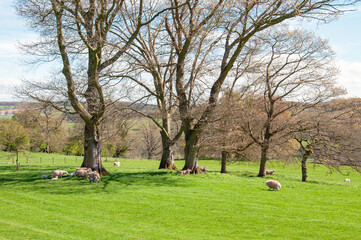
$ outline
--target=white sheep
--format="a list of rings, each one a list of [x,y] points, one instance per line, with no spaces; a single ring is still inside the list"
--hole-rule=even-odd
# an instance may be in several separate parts
[[[47,178],[51,175],[49,174],[44,174],[40,177],[43,179],[49,179]]]
[[[68,174],[68,172],[67,171],[59,170],[53,170],[52,173],[52,178],[57,177],[61,177],[66,174]]]
[[[120,167],[120,162],[114,162],[114,166],[119,167]]]
[[[90,168],[78,168],[77,170],[76,168],[75,174],[78,178],[81,177],[88,178],[88,174],[91,172],[92,172]]]
[[[76,169],[77,170],[88,170],[92,168],[85,167],[81,167]]]
[[[69,176],[69,177],[73,177],[76,176],[76,172],[72,172]]]
[[[274,170],[266,170],[266,175],[274,175],[272,174],[276,171]]]
[[[182,175],[190,174],[192,171],[191,169],[187,169],[185,170],[180,170],[178,173]]]
[[[346,182],[350,182],[351,180],[347,178],[343,181]]]
[[[88,176],[90,178],[90,182],[100,182],[100,176],[98,172],[96,171],[89,173]]]
[[[270,189],[276,189],[278,191],[281,187],[281,185],[278,181],[274,180],[269,180],[265,182],[267,183],[266,184],[269,188]]]
[[[53,177],[52,180],[57,180],[58,179],[57,175],[56,177]]]

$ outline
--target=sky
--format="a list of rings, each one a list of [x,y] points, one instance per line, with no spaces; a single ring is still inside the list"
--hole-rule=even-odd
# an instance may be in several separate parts
[[[337,65],[341,71],[338,82],[342,86],[348,90],[348,97],[361,97],[361,6],[358,6],[357,11],[346,13],[336,20],[327,24],[320,24],[305,22],[300,23],[301,26],[314,32],[321,37],[328,40],[331,46],[336,53]],[[18,101],[11,95],[10,88],[21,83],[21,79],[25,76],[35,76],[40,73],[31,69],[22,63],[23,57],[18,50],[16,45],[20,42],[24,42],[31,41],[37,38],[36,34],[28,30],[25,26],[24,21],[17,16],[13,7],[13,0],[0,0],[0,101]]]

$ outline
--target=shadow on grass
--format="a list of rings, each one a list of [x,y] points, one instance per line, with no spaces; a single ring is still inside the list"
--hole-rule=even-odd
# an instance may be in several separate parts
[[[169,171],[160,171],[154,170],[156,171],[136,172],[130,172],[114,173],[107,176],[102,177],[103,189],[105,190],[111,184],[117,184],[124,188],[135,185],[144,186],[171,186],[175,187],[180,186],[184,186],[184,179],[174,176],[176,175]]]
[[[46,165],[40,169],[35,166],[29,166],[25,167],[19,172],[14,171],[14,168],[9,166],[0,166],[0,188],[9,188],[26,192],[40,192],[44,194],[59,194],[59,195],[92,193],[105,192],[111,192],[113,193],[120,192],[126,188],[138,189],[139,188],[150,187],[155,188],[164,186],[181,187],[186,187],[191,180],[182,177],[178,177],[175,172],[169,171],[159,170],[139,172],[128,172],[114,173],[107,176],[102,176],[100,183],[90,183],[88,179],[64,177],[56,180],[46,179],[41,179],[41,174],[48,174]]]
[[[253,172],[247,171],[242,171],[240,172],[231,172],[232,175],[241,177],[256,178],[257,178],[257,174]]]

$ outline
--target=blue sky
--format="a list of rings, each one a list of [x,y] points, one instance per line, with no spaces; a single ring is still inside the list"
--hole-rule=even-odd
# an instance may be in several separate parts
[[[358,11],[346,13],[337,20],[327,24],[322,24],[318,25],[314,23],[302,22],[302,26],[308,29],[315,31],[317,35],[329,40],[330,44],[336,53],[337,59],[337,64],[341,71],[339,78],[339,83],[348,90],[349,96],[354,97],[361,97],[361,6],[359,6]],[[26,29],[24,22],[16,16],[15,11],[12,7],[14,0],[0,0],[0,101],[5,101],[14,100],[9,92],[10,87],[20,83],[20,79],[24,76],[36,76],[40,72],[29,71],[26,66],[21,64],[22,57],[19,53],[16,47],[17,43],[29,41],[36,39],[36,35]]]

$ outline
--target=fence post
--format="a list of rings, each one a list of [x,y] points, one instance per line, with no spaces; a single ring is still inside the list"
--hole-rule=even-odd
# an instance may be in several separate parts
[[[54,157],[52,157],[52,161],[54,165],[55,160],[54,162]]]
[[[77,156],[76,158],[76,164],[77,162]]]
[[[66,157],[64,157],[64,163],[66,163]]]
[[[29,162],[29,160],[27,156],[26,159],[27,165]]]
[[[42,163],[42,158],[40,156],[40,163]]]

